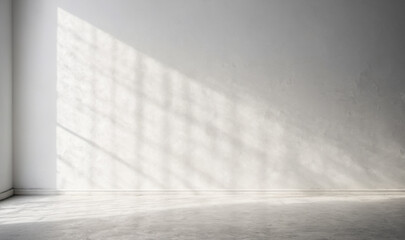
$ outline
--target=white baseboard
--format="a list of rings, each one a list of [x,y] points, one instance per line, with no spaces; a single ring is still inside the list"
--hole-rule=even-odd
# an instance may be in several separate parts
[[[14,195],[14,190],[12,189],[8,189],[10,190],[7,190],[3,192],[0,193],[0,200],[2,200],[10,197]]]
[[[405,195],[405,189],[198,189],[194,190],[184,189],[162,190],[158,189],[145,190],[123,189],[93,189],[89,190],[71,189],[38,189],[18,188],[14,190],[14,195],[151,195],[174,194],[190,194],[194,195],[209,194],[268,194],[280,196],[288,195],[375,195],[373,194],[382,195]]]

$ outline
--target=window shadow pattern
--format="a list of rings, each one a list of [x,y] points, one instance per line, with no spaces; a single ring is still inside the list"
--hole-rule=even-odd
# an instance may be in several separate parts
[[[373,166],[363,166],[349,150],[354,146],[343,146],[319,133],[289,123],[278,109],[270,108],[241,91],[223,91],[199,83],[195,80],[145,54],[81,19],[63,10],[58,8],[57,56],[57,189],[133,189],[140,190],[167,189],[172,190],[247,189],[358,188],[373,188],[380,182],[396,184],[395,180],[377,171],[384,168],[384,163],[374,162]],[[370,157],[374,154],[374,150],[369,150]]]

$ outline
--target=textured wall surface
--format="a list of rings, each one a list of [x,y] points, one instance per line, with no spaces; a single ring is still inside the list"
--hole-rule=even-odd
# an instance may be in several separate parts
[[[350,189],[405,188],[405,53],[404,4],[400,1],[229,1],[143,1],[71,0],[61,1],[51,14],[57,14],[57,39],[49,44],[57,48],[57,77],[51,87],[57,82],[57,100],[56,125],[49,124],[49,131],[56,128],[57,158],[45,157],[41,167],[55,171],[56,187],[62,189],[317,189]],[[38,142],[54,140],[49,136],[37,136]],[[42,79],[33,75],[24,79],[33,83]],[[42,185],[25,182],[20,186],[33,187]],[[48,65],[52,72],[55,62],[51,61]],[[35,159],[22,158],[33,164]]]
[[[12,133],[11,129],[12,125],[12,113],[11,106],[12,100],[11,87],[12,89],[11,80],[12,75],[11,60],[11,49],[12,45],[11,40],[11,2],[8,0],[0,0],[0,193],[10,189],[12,186]]]

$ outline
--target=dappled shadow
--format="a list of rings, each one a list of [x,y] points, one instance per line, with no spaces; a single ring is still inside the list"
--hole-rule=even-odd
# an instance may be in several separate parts
[[[374,155],[376,151],[372,149],[364,151],[360,157],[350,150],[358,146],[344,146],[340,139],[334,139],[326,133],[301,123],[299,119],[290,119],[276,104],[257,101],[253,94],[230,84],[225,88],[202,83],[169,66],[164,64],[111,35],[62,9],[58,9],[58,31],[57,50],[58,54],[57,125],[57,189],[182,189],[191,190],[216,189],[237,189],[370,188],[389,186],[399,186],[398,178],[404,170],[397,168],[391,176],[379,173],[384,164],[377,161],[362,163],[361,158]],[[378,149],[380,157],[383,150]]]

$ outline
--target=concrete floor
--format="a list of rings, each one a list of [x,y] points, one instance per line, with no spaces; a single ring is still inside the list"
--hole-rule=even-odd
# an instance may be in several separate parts
[[[193,195],[137,196],[131,195],[111,196],[99,195],[87,196],[73,195],[55,196],[16,196],[0,202],[0,240],[27,239],[75,239],[211,239],[362,239],[405,239],[405,195],[338,196],[277,196],[265,194],[207,194],[197,196]]]

